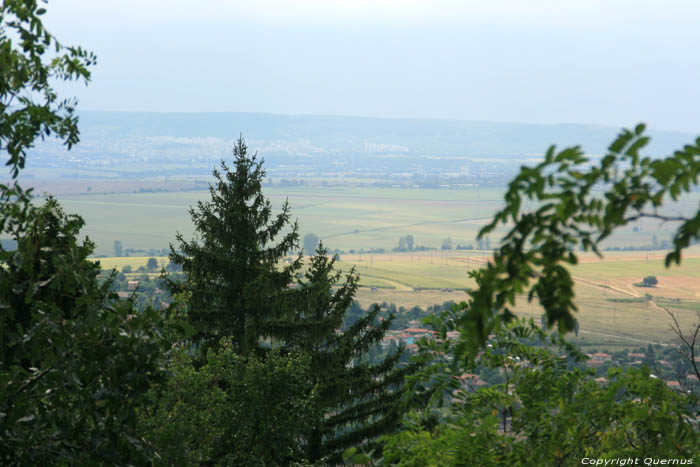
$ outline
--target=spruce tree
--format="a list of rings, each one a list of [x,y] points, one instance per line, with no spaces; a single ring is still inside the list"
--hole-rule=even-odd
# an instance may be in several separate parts
[[[205,356],[207,348],[216,347],[221,337],[229,337],[239,354],[247,355],[259,349],[262,339],[272,337],[270,325],[271,321],[279,321],[285,310],[281,306],[300,267],[300,257],[282,266],[285,255],[299,246],[297,222],[291,222],[289,204],[285,202],[279,214],[273,216],[271,203],[262,195],[262,184],[265,174],[257,154],[249,156],[244,140],[241,136],[233,148],[234,165],[231,170],[222,160],[221,171],[213,170],[215,183],[210,186],[211,201],[199,202],[190,212],[198,238],[187,242],[179,232],[176,236],[178,247],[171,246],[170,260],[181,265],[186,278],[184,283],[170,285],[173,290],[183,289],[189,294],[188,319],[196,330],[195,341],[199,343]]]
[[[346,329],[341,331],[347,310],[351,307],[358,285],[359,277],[353,270],[342,280],[342,273],[335,270],[335,260],[328,257],[327,251],[320,245],[297,291],[297,304],[294,318],[288,325],[290,329],[288,347],[311,357],[311,371],[318,389],[318,417],[308,438],[308,459],[312,461],[326,460],[332,463],[341,461],[342,452],[349,447],[368,443],[398,428],[405,409],[401,390],[408,375],[416,371],[421,364],[398,365],[403,352],[402,348],[378,362],[369,362],[368,351],[379,344],[391,325],[393,315],[384,321],[377,320],[380,309],[377,305]]]
[[[222,338],[230,339],[236,352],[244,357],[258,353],[265,359],[262,343],[267,342],[289,358],[309,358],[311,385],[316,387],[315,414],[306,438],[300,441],[306,448],[305,457],[312,462],[321,461],[339,462],[344,448],[369,442],[398,428],[404,410],[401,390],[406,376],[417,369],[417,364],[399,366],[402,349],[377,363],[368,361],[368,351],[377,346],[389,328],[392,319],[378,320],[380,309],[376,307],[343,330],[346,312],[352,305],[360,277],[352,270],[344,279],[323,247],[319,246],[306,272],[302,275],[301,255],[287,264],[283,260],[288,252],[298,247],[297,224],[291,222],[289,205],[285,202],[280,213],[274,217],[270,203],[262,194],[263,162],[248,154],[245,143],[240,138],[234,148],[235,166],[230,170],[222,161],[222,172],[214,171],[215,183],[210,186],[211,201],[199,203],[190,211],[199,239],[187,242],[178,234],[179,250],[171,246],[170,260],[182,266],[186,279],[182,285],[189,294],[188,317],[197,332],[196,339],[203,345],[202,352],[215,347]]]

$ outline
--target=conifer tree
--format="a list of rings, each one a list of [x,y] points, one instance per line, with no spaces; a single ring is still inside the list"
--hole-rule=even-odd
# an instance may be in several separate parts
[[[407,376],[418,370],[419,364],[399,366],[399,360],[403,352],[402,348],[379,362],[370,362],[367,357],[370,349],[379,345],[394,317],[381,321],[377,319],[381,308],[375,307],[345,330],[341,330],[346,313],[352,303],[358,287],[359,276],[352,270],[342,281],[342,273],[334,269],[335,260],[328,257],[327,250],[320,244],[297,291],[297,303],[294,319],[288,324],[290,339],[286,342],[290,348],[311,357],[311,371],[318,389],[318,416],[308,440],[308,459],[315,462],[324,459],[331,462],[340,462],[342,453],[346,448],[369,442],[398,428],[404,409],[401,389]]]
[[[262,183],[265,173],[262,160],[257,160],[257,154],[249,156],[242,136],[233,147],[234,166],[231,170],[222,160],[221,171],[213,170],[215,183],[210,186],[211,201],[199,202],[190,211],[198,238],[187,242],[179,232],[176,236],[178,244],[177,250],[171,243],[170,260],[181,266],[186,277],[185,284],[170,284],[173,289],[183,288],[189,293],[188,318],[196,330],[195,341],[200,342],[204,356],[207,348],[215,347],[222,337],[229,337],[239,354],[247,355],[259,348],[261,339],[272,337],[270,323],[284,315],[283,297],[289,294],[288,286],[294,279],[300,267],[300,257],[281,267],[285,255],[299,246],[297,222],[291,222],[289,204],[285,202],[280,213],[273,217],[271,202],[262,195]]]
[[[375,308],[343,331],[341,329],[358,287],[358,275],[353,271],[344,279],[325,249],[320,245],[305,274],[301,275],[301,256],[286,264],[282,261],[288,252],[298,247],[297,224],[290,221],[290,207],[286,202],[277,216],[273,216],[270,203],[262,194],[262,181],[265,173],[256,155],[250,156],[241,137],[234,147],[234,167],[230,170],[222,161],[222,172],[214,171],[215,184],[210,187],[211,201],[200,203],[190,211],[199,239],[187,242],[178,234],[179,250],[171,246],[171,261],[182,265],[187,281],[182,285],[190,295],[188,307],[189,321],[196,328],[203,351],[215,347],[222,338],[229,338],[238,354],[244,356],[260,353],[262,341],[266,339],[281,350],[283,355],[308,357],[310,361],[310,377],[317,392],[315,417],[304,443],[309,461],[340,461],[341,452],[347,447],[368,442],[397,428],[403,413],[401,388],[407,375],[416,370],[416,364],[399,367],[400,351],[377,363],[369,362],[368,351],[378,345],[391,324],[391,319],[381,322],[377,319],[380,309]]]

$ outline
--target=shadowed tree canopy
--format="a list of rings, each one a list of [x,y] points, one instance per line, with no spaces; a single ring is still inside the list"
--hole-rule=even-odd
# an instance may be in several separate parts
[[[403,347],[374,364],[367,359],[369,351],[380,344],[394,317],[381,321],[377,319],[381,308],[375,307],[346,329],[341,330],[346,314],[352,303],[358,287],[359,277],[353,270],[342,281],[342,272],[335,270],[335,259],[329,258],[328,252],[321,243],[312,258],[311,263],[296,291],[296,303],[293,319],[287,324],[288,348],[311,357],[311,374],[318,389],[318,414],[308,439],[308,459],[312,461],[328,460],[332,463],[341,461],[341,454],[347,447],[374,442],[378,437],[398,429],[407,404],[418,403],[418,398],[402,401],[402,388],[408,375],[415,373],[421,367],[420,363],[400,365]]]
[[[12,239],[9,249],[0,241],[0,465],[99,465],[112,464],[147,465],[154,454],[135,429],[137,411],[144,405],[147,389],[163,377],[162,357],[169,344],[163,337],[166,330],[161,314],[149,308],[138,314],[130,301],[121,301],[110,291],[115,274],[102,278],[99,263],[88,259],[95,247],[89,239],[77,240],[84,223],[80,216],[66,215],[53,197],[39,207],[30,194],[15,183],[11,186],[0,184],[0,237]],[[42,22],[45,0],[7,0],[0,2],[0,152],[6,155],[12,178],[16,179],[26,160],[26,153],[38,139],[54,135],[69,148],[79,140],[74,99],[60,100],[52,85],[59,81],[88,81],[95,56],[79,47],[65,47],[49,33]]]
[[[164,322],[159,312],[149,309],[137,313],[131,302],[120,300],[110,291],[115,273],[105,280],[100,279],[100,264],[88,259],[95,246],[88,239],[80,243],[77,238],[84,221],[78,216],[65,215],[56,201],[50,197],[43,206],[33,206],[27,197],[14,202],[3,201],[0,207],[0,232],[16,240],[17,248],[12,251],[0,250],[0,335],[0,462],[4,465],[101,465],[119,459],[124,463],[141,464],[150,456],[148,446],[139,437],[135,429],[137,409],[145,403],[146,390],[163,377],[162,356],[169,343],[162,337],[165,332]]]

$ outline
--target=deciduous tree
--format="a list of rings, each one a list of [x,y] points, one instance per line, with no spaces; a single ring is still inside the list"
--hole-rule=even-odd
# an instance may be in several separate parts
[[[151,309],[136,314],[130,302],[120,301],[109,292],[112,278],[100,278],[99,264],[87,259],[95,247],[89,240],[80,242],[76,239],[84,221],[77,216],[65,215],[56,201],[50,198],[40,207],[32,203],[30,192],[15,184],[0,186],[0,236],[12,238],[13,249],[0,247],[0,463],[8,465],[97,465],[114,463],[143,464],[152,459],[150,447],[138,437],[135,428],[136,412],[144,402],[147,389],[162,377],[161,360],[168,341],[162,337],[164,329],[161,315]],[[7,153],[11,176],[15,179],[25,164],[27,151],[37,139],[54,135],[70,148],[79,139],[74,99],[60,100],[51,85],[57,80],[90,80],[89,66],[95,63],[95,56],[77,47],[65,47],[47,31],[42,22],[43,3],[35,0],[5,0],[0,5],[0,150]]]
[[[651,275],[643,278],[643,284],[647,287],[653,287],[657,285],[658,284],[658,280],[655,276],[651,276]]]
[[[71,81],[75,80],[90,81],[89,67],[96,63],[96,56],[80,47],[64,46],[45,28],[41,18],[46,11],[39,0],[5,0],[0,5],[0,149],[8,154],[7,164],[11,169],[12,178],[16,178],[25,164],[26,152],[38,138],[54,135],[62,140],[69,148],[78,141],[77,117],[74,112],[76,104],[75,98],[60,100],[52,85],[55,80]]]
[[[146,267],[148,271],[153,271],[157,270],[158,266],[158,262],[156,258],[155,258],[152,257],[148,259]]]
[[[460,373],[447,373],[452,404],[448,410],[442,410],[442,424],[426,425],[426,418],[417,412],[408,418],[405,429],[400,434],[384,437],[384,465],[426,465],[459,466],[468,458],[470,464],[483,466],[580,465],[581,459],[640,458],[674,458],[697,462],[700,458],[696,448],[700,435],[693,421],[697,415],[697,400],[669,389],[661,379],[651,377],[648,368],[622,370],[618,368],[611,369],[603,380],[596,380],[594,371],[582,369],[583,355],[556,335],[548,336],[533,324],[516,319],[497,329],[489,341],[489,345],[471,364],[460,366]],[[499,370],[506,380],[485,388],[469,387],[459,375],[484,367]]]
[[[696,185],[700,176],[700,138],[669,156],[656,159],[640,154],[650,140],[644,133],[645,127],[640,124],[633,131],[624,130],[609,147],[608,152],[598,163],[591,161],[578,146],[557,151],[554,146],[550,147],[541,163],[534,167],[524,167],[510,184],[505,196],[505,207],[496,214],[492,222],[480,231],[479,238],[483,238],[502,223],[511,226],[487,267],[471,274],[479,286],[471,291],[454,324],[463,332],[464,348],[472,352],[481,346],[494,328],[513,317],[512,307],[518,295],[527,294],[530,301],[537,298],[545,311],[549,326],[557,324],[561,332],[573,330],[575,323],[575,303],[572,277],[567,267],[578,263],[577,250],[591,251],[602,256],[599,246],[615,229],[642,218],[679,221],[680,225],[673,238],[673,247],[666,257],[665,264],[680,263],[682,250],[700,237],[700,210],[690,216],[664,215],[657,210],[669,199],[675,200]],[[538,207],[533,211],[522,210],[524,199],[535,202]]]
[[[406,246],[409,251],[413,251],[414,245],[414,239],[413,235],[410,235],[410,234],[406,236]]]
[[[304,254],[310,256],[314,254],[319,244],[319,240],[318,236],[312,233],[304,235],[302,242]]]
[[[445,363],[447,382],[479,365],[500,368],[507,376],[506,382],[470,393],[463,391],[454,394],[458,400],[446,423],[427,431],[419,421],[399,435],[386,439],[385,461],[418,466],[438,460],[441,465],[457,465],[465,458],[480,465],[566,465],[579,463],[584,456],[605,458],[648,457],[670,457],[698,461],[697,398],[674,392],[646,369],[609,372],[607,381],[593,381],[591,373],[579,369],[577,351],[557,336],[576,328],[573,280],[567,267],[578,263],[577,249],[600,253],[600,243],[620,227],[643,217],[677,221],[681,224],[673,238],[673,250],[666,255],[665,266],[680,262],[682,251],[700,236],[700,211],[688,216],[668,216],[658,210],[668,198],[676,200],[695,185],[700,175],[700,139],[667,157],[654,159],[639,154],[649,141],[641,124],[634,131],[624,130],[609,148],[608,154],[595,164],[577,147],[557,151],[551,146],[543,162],[535,167],[524,167],[508,187],[506,205],[478,235],[481,239],[502,223],[511,226],[487,267],[472,274],[478,287],[468,292],[469,299],[433,321],[441,338],[425,347],[436,356],[449,356]],[[517,297],[526,292],[530,300],[537,298],[545,311],[542,328],[553,329],[563,352],[542,349],[546,336],[532,324],[525,326],[515,318],[512,309]],[[522,211],[524,198],[537,202],[535,211]],[[446,341],[446,333],[457,329],[461,334],[456,343]],[[675,320],[673,328],[685,343],[691,342]],[[687,345],[691,361],[694,345]]]
[[[185,350],[177,351],[170,362],[169,369],[172,374],[166,385],[151,392],[152,403],[141,419],[141,429],[157,448],[164,465],[205,465],[250,466],[302,465],[306,460],[306,438],[316,417],[316,391],[310,373],[309,358],[296,355],[281,355],[277,352],[270,352],[262,359],[255,356],[244,357],[236,354],[228,341],[224,340],[218,351],[210,350],[205,364],[197,369]]]
[[[114,252],[116,257],[121,257],[123,253],[123,245],[121,241],[116,239],[113,245]]]
[[[164,377],[161,368],[163,354],[169,343],[163,338],[164,322],[159,312],[150,309],[138,314],[129,301],[121,301],[110,292],[112,277],[101,280],[99,263],[87,260],[95,247],[88,239],[79,244],[77,237],[83,222],[79,217],[65,215],[56,201],[50,198],[43,206],[32,206],[28,198],[10,201],[5,198],[0,208],[0,231],[16,240],[18,249],[11,251],[0,250],[0,348],[0,461],[5,465],[73,464],[78,465],[112,463],[116,458],[125,463],[143,463],[152,456],[149,446],[140,439],[135,427],[137,411],[145,402],[146,390]]]

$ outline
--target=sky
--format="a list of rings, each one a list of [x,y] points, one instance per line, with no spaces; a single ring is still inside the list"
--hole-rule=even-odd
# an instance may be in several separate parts
[[[178,112],[242,112],[479,120],[536,123],[588,123],[629,127],[642,120],[655,129],[700,132],[700,27],[700,2],[693,0],[648,1],[644,0],[478,0],[199,0],[51,0],[44,25],[66,45],[81,45],[99,56],[89,87],[75,85],[59,88],[78,97],[83,110]]]

